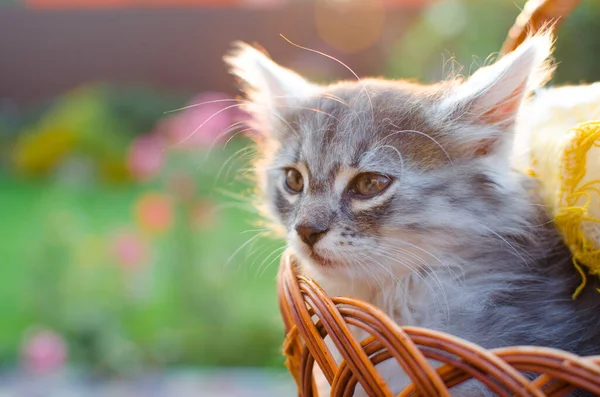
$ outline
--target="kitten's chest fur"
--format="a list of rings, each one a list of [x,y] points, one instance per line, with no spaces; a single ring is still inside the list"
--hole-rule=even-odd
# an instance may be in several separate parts
[[[410,273],[394,279],[381,280],[374,284],[367,283],[363,284],[355,280],[351,282],[341,281],[332,282],[328,280],[321,279],[321,285],[330,296],[348,296],[365,301],[379,308],[397,324],[403,326],[422,326],[427,323],[438,322],[443,322],[444,316],[441,301],[446,293],[453,281],[453,277],[446,272],[434,273],[427,274],[423,272],[418,274]],[[440,288],[441,284],[445,288]]]

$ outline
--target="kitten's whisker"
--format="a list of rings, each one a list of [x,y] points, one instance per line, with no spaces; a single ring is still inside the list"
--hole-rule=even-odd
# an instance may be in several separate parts
[[[525,266],[529,268],[529,263],[525,258],[514,245],[509,242],[509,241],[499,234],[488,227],[482,224],[480,224],[480,226],[495,236],[506,244],[523,263]],[[531,256],[528,257],[532,260]],[[525,252],[522,253],[525,254]]]
[[[288,106],[283,106],[279,105],[278,108],[296,109],[303,110],[307,110],[312,111],[319,114],[323,114],[330,117],[334,119],[338,122],[341,122],[338,118],[331,114],[320,109],[307,107],[295,106],[290,105]]]
[[[243,157],[249,157],[254,154],[254,147],[250,146],[246,146],[238,150],[231,155],[227,159],[220,168],[215,178],[214,182],[215,186],[220,179],[222,173],[224,169],[230,162],[232,167],[236,161],[233,160],[240,160],[245,158]],[[228,173],[227,173],[225,178],[227,178]]]
[[[238,161],[239,160],[245,160],[241,166],[236,169],[234,180],[238,181],[249,182],[254,182],[251,177],[253,176],[254,168],[251,166],[253,158],[251,152],[240,154]],[[224,178],[226,181],[229,177],[229,175],[235,164],[234,162],[231,162],[228,168]]]
[[[380,255],[393,261],[407,268],[411,271],[411,274],[419,278],[427,288],[431,291],[432,295],[444,312],[445,318],[449,318],[450,309],[446,289],[440,279],[436,271],[429,267],[424,276],[418,269],[411,267],[413,266],[397,257],[389,255],[394,252],[379,249],[375,251]],[[429,282],[431,276],[431,280],[437,288],[437,289]]]
[[[414,133],[425,137],[430,140],[440,148],[440,149],[445,155],[449,162],[452,167],[454,167],[454,164],[450,156],[444,147],[434,138],[427,134],[417,130],[411,130],[405,129],[407,130],[398,130],[391,133],[384,138],[385,139],[395,134],[408,132],[409,133]],[[392,123],[391,124],[392,126],[396,128],[400,128]]]
[[[391,252],[380,247],[373,247],[372,249],[375,253],[380,255],[395,262],[400,264],[408,269],[412,273],[418,274],[419,277],[422,277],[417,268],[411,264],[405,261],[400,258],[390,256]],[[394,276],[397,281],[401,280],[396,276]]]
[[[410,243],[404,240],[395,239],[387,237],[385,237],[381,240],[391,242],[396,245],[392,246],[397,248],[397,244],[401,244],[415,249],[425,254],[434,259],[439,264],[444,267],[448,266],[439,258],[433,254],[429,251],[423,248],[416,245]]]
[[[228,209],[238,209],[251,214],[256,215],[257,215],[257,212],[254,205],[250,204],[240,203],[224,203],[217,206],[216,210],[220,211]]]
[[[266,232],[270,231],[270,229],[264,228],[261,228],[257,229],[252,229],[246,230],[240,233],[243,234],[255,232]]]
[[[387,258],[394,260],[410,269],[414,273],[425,282],[424,276],[420,273],[418,268],[413,266],[404,261],[400,262],[401,260],[400,258],[388,256],[391,254],[396,253],[402,255],[407,255],[413,257],[413,259],[417,259],[425,268],[426,274],[434,277],[434,281],[442,291],[443,289],[441,281],[434,268],[426,262],[421,258],[415,255],[408,251],[400,249],[401,248],[391,246],[385,247],[380,245],[379,247],[375,248],[377,252],[385,254]]]
[[[175,109],[169,110],[164,112],[164,114],[168,114],[177,112],[197,107],[208,104],[220,103],[229,102],[243,102],[243,100],[232,98],[231,99],[227,99],[213,100],[189,105]]]
[[[426,254],[431,257],[444,269],[445,269],[452,278],[457,281],[461,279],[455,274],[454,269],[442,261],[430,252],[420,247],[402,240],[397,240],[389,238],[384,238],[381,240],[390,242],[394,245],[387,244],[385,246],[392,250],[396,250],[403,253],[407,254],[419,259],[425,267],[431,271],[434,271],[434,268],[429,263],[419,256],[409,251],[405,250],[398,246],[400,244],[408,246]]]
[[[278,259],[278,255],[280,255],[287,247],[287,245],[282,245],[284,246],[274,249],[273,251],[263,262],[263,263],[258,267],[259,272],[262,267],[263,269],[258,276],[258,277],[262,277],[268,268]],[[272,256],[272,259],[268,262],[266,266],[264,266],[264,263],[271,258]]]
[[[371,114],[373,120],[374,118],[374,108],[372,100],[366,87],[362,80],[359,77],[351,68],[340,60],[332,56],[317,50],[311,49],[294,43],[283,35],[280,35],[282,38],[292,45],[298,48],[311,52],[315,53],[332,60],[336,62],[345,68],[356,78],[358,82],[361,86],[363,93],[367,96],[370,106]]]
[[[243,124],[248,122],[250,120],[242,120],[233,123],[225,129],[218,134],[212,141],[205,156],[203,161],[197,166],[196,170],[198,170],[208,161],[217,142],[226,135],[232,132],[235,132],[227,141],[224,147],[227,145],[232,138],[238,135],[237,128]],[[232,105],[214,113],[208,118],[198,127],[190,134],[178,142],[172,145],[174,146],[182,144],[188,140],[207,123],[213,118],[224,111],[228,110],[235,107],[243,106],[243,104],[239,104],[235,105]]]
[[[411,256],[415,259],[419,260],[422,265],[428,268],[433,269],[430,263],[418,255],[414,253],[399,246],[400,245],[406,245],[413,248],[421,248],[419,247],[413,247],[412,245],[408,244],[403,241],[394,241],[394,244],[379,244],[383,247],[387,247],[401,252]],[[422,249],[420,251],[425,253],[436,260],[443,268],[446,265],[442,261],[438,259],[427,251]],[[393,242],[393,239],[388,240]]]
[[[390,145],[382,145],[380,146],[376,146],[368,151],[363,153],[360,157],[361,159],[367,155],[380,149],[389,148],[395,151],[398,155],[400,161],[401,169],[401,180],[404,173],[404,159],[402,155],[398,149]]]
[[[284,117],[277,112],[270,106],[263,104],[255,102],[249,101],[245,101],[245,105],[249,107],[245,110],[249,113],[255,113],[249,108],[258,106],[259,107],[266,111],[286,125],[289,130],[289,132],[293,134],[297,137],[299,137],[298,133]],[[274,96],[274,98],[303,98],[298,96],[286,95],[282,95],[278,96]],[[253,123],[249,123],[252,129],[254,129],[260,132],[261,130],[261,126],[253,126]],[[276,106],[285,108],[285,105]],[[265,134],[262,135],[265,136]]]
[[[224,150],[227,146],[233,139],[234,138],[239,135],[249,131],[253,129],[251,128],[244,128],[246,129],[236,130],[236,132],[232,135],[230,136],[224,144],[223,147]],[[244,122],[246,122],[245,120]],[[229,128],[231,128],[230,126]]]
[[[349,275],[350,275],[351,285],[351,290],[354,290],[354,282],[355,278],[353,270],[349,264],[353,262],[352,261],[343,251],[338,252],[338,253],[343,259],[342,263],[347,270]]]
[[[255,258],[254,259],[248,267],[248,268],[252,268],[252,267],[256,262],[270,247],[267,246],[262,249],[258,255],[255,255],[257,251],[261,249],[261,247],[254,247],[260,239],[256,239],[247,247],[250,251],[246,253],[243,261],[240,261],[236,271],[238,271],[254,254]],[[262,232],[262,237],[268,237],[270,230],[266,229]]]
[[[383,249],[391,253],[397,253],[401,255],[407,256],[418,261],[422,270],[423,268],[427,273],[434,272],[434,268],[429,263],[419,256],[407,250],[401,248],[397,246],[382,244],[378,245]]]
[[[233,252],[233,253],[228,259],[225,264],[225,267],[229,266],[230,263],[233,258],[243,249],[249,244],[253,241],[262,236],[264,235],[261,231],[250,238]]]
[[[448,300],[445,289],[434,271],[425,273],[429,276],[433,276],[436,277],[432,280],[438,288],[437,290],[432,286],[427,277],[421,274],[420,272],[404,261],[402,261],[398,258],[388,255],[386,251],[378,250],[378,254],[395,262],[409,269],[410,273],[405,277],[416,276],[424,284],[426,288],[430,290],[432,295],[442,309],[446,318],[449,318],[449,314],[450,310]],[[395,276],[397,283],[402,282]]]
[[[252,128],[245,128],[247,129],[236,130],[236,132],[230,137],[228,139],[224,145],[223,144],[223,149],[225,149],[227,145],[232,139],[238,135],[243,133],[246,132]],[[246,148],[250,148],[250,149],[254,150],[256,149],[252,146],[246,146]],[[230,131],[224,131],[227,133]],[[231,130],[231,127],[230,128]]]
[[[252,177],[255,176],[254,173],[254,169],[251,167],[242,167],[244,168],[237,169],[237,173],[235,174],[240,177],[239,178],[237,177],[233,180],[245,182],[252,180]],[[231,165],[230,168],[232,167]]]
[[[378,278],[377,272],[373,272],[370,267],[373,263],[379,266],[390,274],[392,278],[396,279],[396,277],[391,271],[381,264],[370,257],[362,253],[357,253],[359,254],[357,258],[358,263],[364,271],[365,275],[373,279],[373,280],[379,287],[381,291],[385,290],[383,279]],[[360,258],[365,258],[366,262],[361,260]]]
[[[440,289],[443,289],[441,281],[438,274],[439,270],[437,270],[425,260],[419,256],[407,250],[401,248],[397,246],[389,246],[382,245],[382,248],[387,249],[391,253],[396,253],[404,256],[408,256],[413,259],[418,261],[421,266],[419,267],[429,276],[434,277],[434,282],[438,285]],[[454,276],[450,268],[446,265],[442,265],[442,269],[446,270],[454,279]],[[421,273],[417,271],[419,274]]]
[[[248,266],[248,268],[253,268],[259,258],[264,258],[264,256],[265,252],[269,250],[271,248],[267,246],[268,247],[263,247],[259,254],[254,255],[254,259]],[[258,248],[253,251],[253,254],[260,249],[261,248]],[[254,273],[256,274],[258,271],[258,270]]]
[[[211,155],[214,148],[217,143],[224,137],[228,134],[235,132],[228,139],[223,146],[224,149],[230,141],[241,132],[238,128],[250,120],[241,120],[233,123],[222,131],[214,138],[209,147],[208,152],[206,156],[204,161],[198,166],[197,170],[206,162]],[[190,139],[189,135],[186,139]],[[247,131],[248,129],[242,130]]]
[[[187,106],[177,109],[165,112],[166,113],[170,113],[180,111],[207,104],[225,102],[236,102],[236,104],[228,106],[217,111],[209,117],[199,126],[187,136],[178,142],[175,143],[174,146],[180,145],[188,140],[205,125],[211,120],[223,112],[235,108],[241,108],[245,110],[244,108],[250,106],[258,106],[266,110],[285,124],[286,124],[289,129],[292,133],[296,133],[288,121],[268,106],[259,104],[248,100],[238,99],[223,99],[204,102]],[[213,149],[216,142],[229,132],[233,128],[245,123],[245,124],[250,125],[253,119],[248,119],[239,121],[231,125],[217,136],[209,148],[209,156]],[[244,132],[255,129],[250,127],[242,131]],[[225,147],[232,137],[224,144]],[[236,135],[240,133],[239,131]]]
[[[400,283],[401,281],[400,277],[393,273],[390,269],[379,262],[372,256],[369,256],[363,253],[358,253],[359,257],[363,258],[368,265],[374,263],[382,268],[385,272],[389,274],[396,283]],[[408,264],[402,263],[402,265],[408,268],[411,273],[416,272],[416,269]],[[374,251],[379,254],[385,253],[384,251],[374,248]],[[389,259],[394,259],[389,257],[385,255],[381,255]]]
[[[214,191],[227,198],[233,199],[239,202],[243,202],[252,203],[254,197],[253,196],[243,195],[249,192],[248,190],[247,190],[243,192],[232,192],[232,191],[221,188],[216,188]]]
[[[331,93],[325,93],[321,95],[322,98],[329,99],[339,103],[348,108],[350,108],[349,104],[343,100],[339,97]]]
[[[238,108],[244,105],[243,103],[239,103],[237,104],[231,105],[226,107],[219,110],[214,113],[203,122],[187,136],[178,142],[174,144],[175,146],[183,143],[190,139],[191,137],[205,125],[215,117],[224,112],[230,109],[237,108]]]

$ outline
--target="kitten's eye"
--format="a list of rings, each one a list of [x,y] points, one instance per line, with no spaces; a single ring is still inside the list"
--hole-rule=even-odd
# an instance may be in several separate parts
[[[364,173],[358,175],[351,184],[349,190],[350,193],[358,198],[370,198],[382,192],[391,184],[392,180],[388,177],[384,175],[373,173]]]
[[[285,170],[286,173],[285,186],[290,193],[295,194],[301,193],[303,189],[304,185],[303,178],[301,174],[297,169],[289,168]]]

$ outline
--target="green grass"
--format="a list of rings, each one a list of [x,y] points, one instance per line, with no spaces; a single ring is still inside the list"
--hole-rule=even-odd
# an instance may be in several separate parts
[[[224,209],[218,212],[216,224],[207,230],[191,230],[180,207],[177,212],[177,222],[166,235],[151,238],[151,260],[138,270],[127,272],[120,268],[112,257],[109,248],[110,236],[120,229],[136,227],[132,207],[145,189],[133,186],[119,187],[100,186],[84,188],[45,182],[22,181],[2,177],[0,181],[0,314],[0,362],[11,364],[17,360],[19,346],[26,330],[33,325],[51,327],[68,340],[72,362],[89,366],[94,369],[122,373],[154,365],[282,365],[279,349],[283,334],[276,301],[275,277],[277,266],[276,256],[267,257],[281,242],[260,239],[232,257],[234,251],[255,233],[246,232],[253,228],[253,216],[220,199]],[[86,250],[86,241],[99,241],[100,250]],[[238,184],[226,184],[227,189],[237,193],[243,187]],[[200,185],[213,183],[209,177],[199,177]],[[215,197],[214,189],[204,189],[207,198]],[[269,267],[265,259],[274,259]]]

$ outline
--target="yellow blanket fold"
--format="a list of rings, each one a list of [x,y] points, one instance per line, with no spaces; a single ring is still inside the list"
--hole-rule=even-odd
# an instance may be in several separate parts
[[[582,276],[582,282],[574,294],[574,299],[584,289],[588,275],[600,276],[600,83],[590,85],[551,89],[541,94],[532,104],[526,115],[530,119],[526,121],[529,168],[529,172],[542,182],[545,199],[552,210],[555,221],[574,257],[572,261]]]

